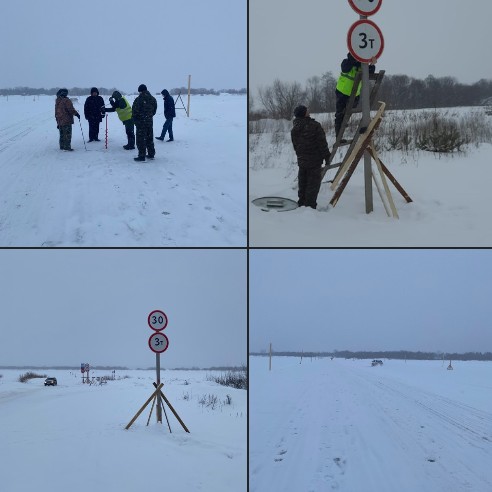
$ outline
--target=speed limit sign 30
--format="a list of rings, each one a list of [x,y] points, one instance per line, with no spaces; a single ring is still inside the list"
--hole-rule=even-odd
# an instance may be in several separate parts
[[[349,3],[353,10],[354,10],[358,13],[363,16],[369,16],[374,14],[378,11],[382,4],[382,0],[349,0]]]
[[[148,324],[150,328],[154,330],[159,332],[166,328],[168,321],[166,314],[162,311],[158,310],[154,310],[149,314],[148,319]]]
[[[151,335],[148,341],[150,349],[154,352],[158,354],[165,352],[169,346],[169,342],[167,336],[162,333],[158,332]]]
[[[354,57],[356,59],[362,63],[369,63],[379,58],[383,51],[384,47],[384,41],[382,33],[378,26],[373,22],[366,19],[355,22],[350,28],[347,35],[347,44],[350,52]]]

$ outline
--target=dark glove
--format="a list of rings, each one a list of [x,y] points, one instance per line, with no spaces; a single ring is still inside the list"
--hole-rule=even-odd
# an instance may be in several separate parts
[[[80,121],[80,114],[77,113],[76,116]]]
[[[101,108],[101,113],[104,117],[106,109],[103,105]]]
[[[59,129],[59,125],[57,125],[57,129]]]

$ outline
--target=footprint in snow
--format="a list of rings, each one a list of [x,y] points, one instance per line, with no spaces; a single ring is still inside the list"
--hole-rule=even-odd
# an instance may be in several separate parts
[[[283,461],[283,457],[280,457],[287,453],[287,450],[281,450],[278,454],[279,457],[274,458],[274,461],[277,462]]]

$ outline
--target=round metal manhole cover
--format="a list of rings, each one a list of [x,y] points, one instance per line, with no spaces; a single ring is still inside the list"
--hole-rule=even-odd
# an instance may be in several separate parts
[[[287,211],[297,209],[298,205],[296,201],[290,199],[279,197],[262,197],[262,198],[253,199],[252,203],[260,208],[264,211],[269,211],[273,210],[278,211]]]

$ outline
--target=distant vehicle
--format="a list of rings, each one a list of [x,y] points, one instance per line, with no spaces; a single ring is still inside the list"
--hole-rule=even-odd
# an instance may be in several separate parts
[[[57,379],[53,377],[49,378],[46,378],[45,382],[44,383],[45,386],[56,386],[57,384]]]
[[[383,365],[383,364],[382,360],[373,360],[371,364],[372,366]]]

